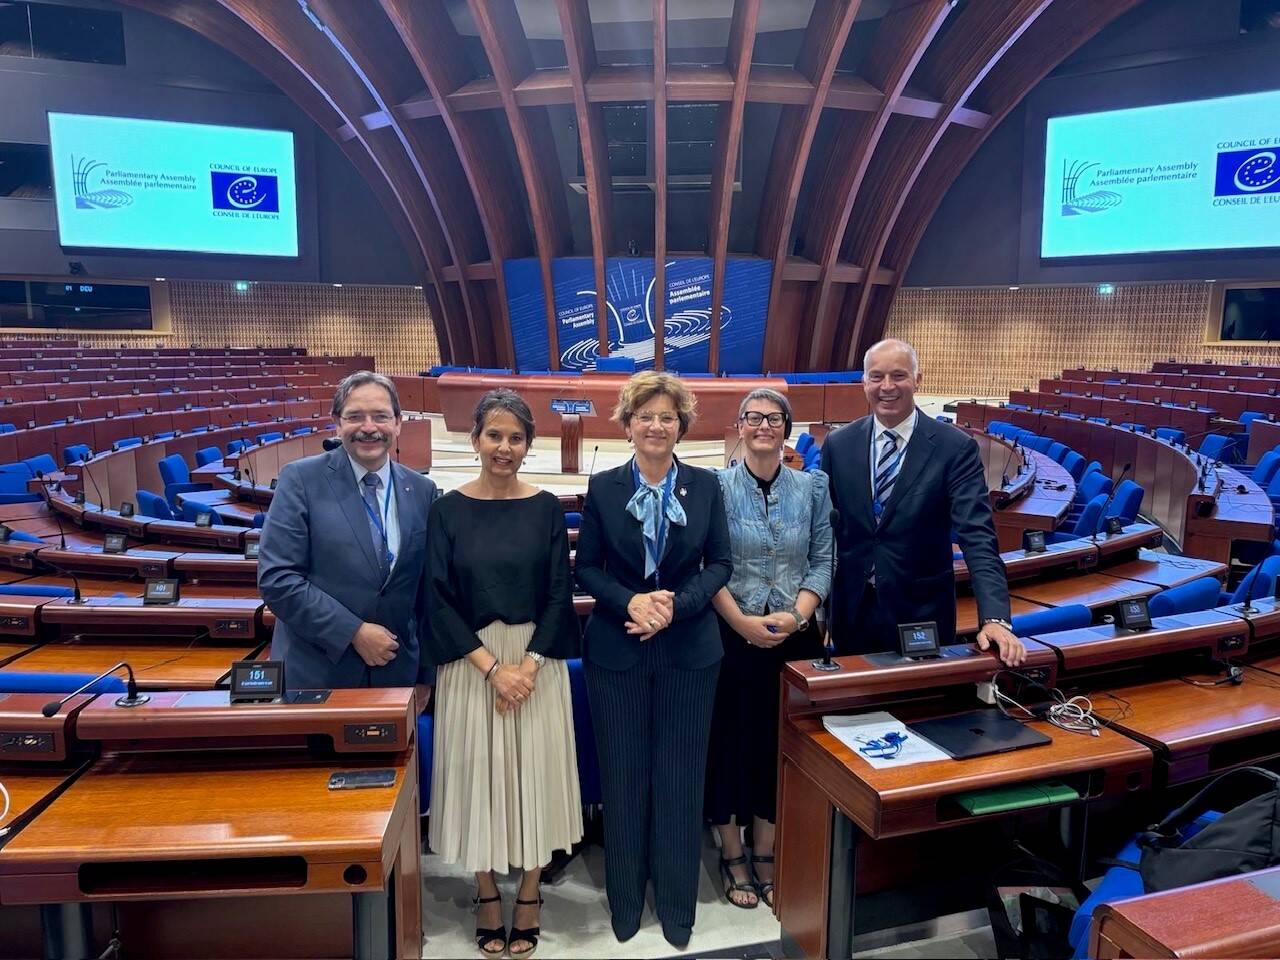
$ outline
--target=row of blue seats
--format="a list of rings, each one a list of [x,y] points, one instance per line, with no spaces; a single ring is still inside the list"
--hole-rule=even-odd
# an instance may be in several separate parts
[[[791,384],[821,384],[862,382],[863,374],[862,370],[792,373],[729,373],[724,375],[730,378],[759,378],[765,376],[777,377]],[[595,373],[634,373],[637,369],[636,361],[630,357],[620,356],[598,357],[595,366]],[[431,376],[437,376],[449,372],[461,372],[497,375],[511,375],[513,370],[505,368],[486,368],[446,365],[431,366],[427,374]],[[522,370],[521,374],[545,376],[549,375],[578,376],[582,371],[570,370]],[[686,378],[709,378],[715,375],[708,372],[685,372],[673,371]]]

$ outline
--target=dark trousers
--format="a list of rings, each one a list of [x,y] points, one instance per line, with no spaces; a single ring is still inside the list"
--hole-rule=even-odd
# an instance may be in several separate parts
[[[898,649],[897,626],[892,614],[880,602],[874,585],[867,581],[857,602],[848,604],[849,615],[838,624],[834,634],[837,655],[857,655],[869,653],[894,651]]]
[[[641,661],[631,668],[617,672],[586,663],[586,679],[598,749],[604,817],[606,889],[615,933],[625,939],[639,928],[647,881],[653,880],[657,916],[665,927],[692,929],[695,916],[702,835],[702,810],[708,741],[719,662],[701,669],[683,670],[671,667],[661,635],[641,645]]]

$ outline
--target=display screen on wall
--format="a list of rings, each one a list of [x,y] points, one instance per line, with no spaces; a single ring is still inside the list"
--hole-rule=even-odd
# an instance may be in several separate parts
[[[710,354],[712,261],[702,256],[667,260],[665,270],[664,367],[686,373],[708,372]],[[771,261],[755,258],[732,258],[727,261],[720,315],[719,370],[730,373],[759,373],[772,268]],[[609,355],[633,358],[640,370],[654,367],[654,290],[656,279],[653,258],[609,258],[606,262]],[[570,371],[594,371],[598,350],[595,282],[590,258],[557,258],[552,263],[559,369]],[[517,363],[521,370],[548,369],[551,348],[548,339],[545,304],[538,261],[534,258],[504,261],[504,276]]]
[[[163,121],[50,113],[48,117],[58,228],[62,246],[290,257],[299,255],[294,140],[291,132]]]
[[[1047,121],[1041,253],[1044,258],[1081,257],[1166,252],[1280,247],[1280,90],[1262,93],[1055,118]]]

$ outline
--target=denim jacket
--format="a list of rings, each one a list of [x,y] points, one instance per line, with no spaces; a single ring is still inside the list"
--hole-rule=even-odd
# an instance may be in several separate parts
[[[770,489],[767,516],[763,492],[743,462],[718,471],[729,527],[734,571],[727,586],[742,611],[750,615],[762,615],[766,607],[772,611],[785,611],[793,608],[800,589],[806,589],[824,599],[831,586],[831,554],[833,533],[830,521],[831,503],[828,475],[821,471],[802,472],[783,466]]]

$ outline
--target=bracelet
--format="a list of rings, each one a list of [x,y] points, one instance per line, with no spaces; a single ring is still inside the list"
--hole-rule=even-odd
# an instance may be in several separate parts
[[[484,682],[489,683],[496,672],[497,672],[501,665],[500,661],[495,659],[494,663],[491,666],[485,673]]]

